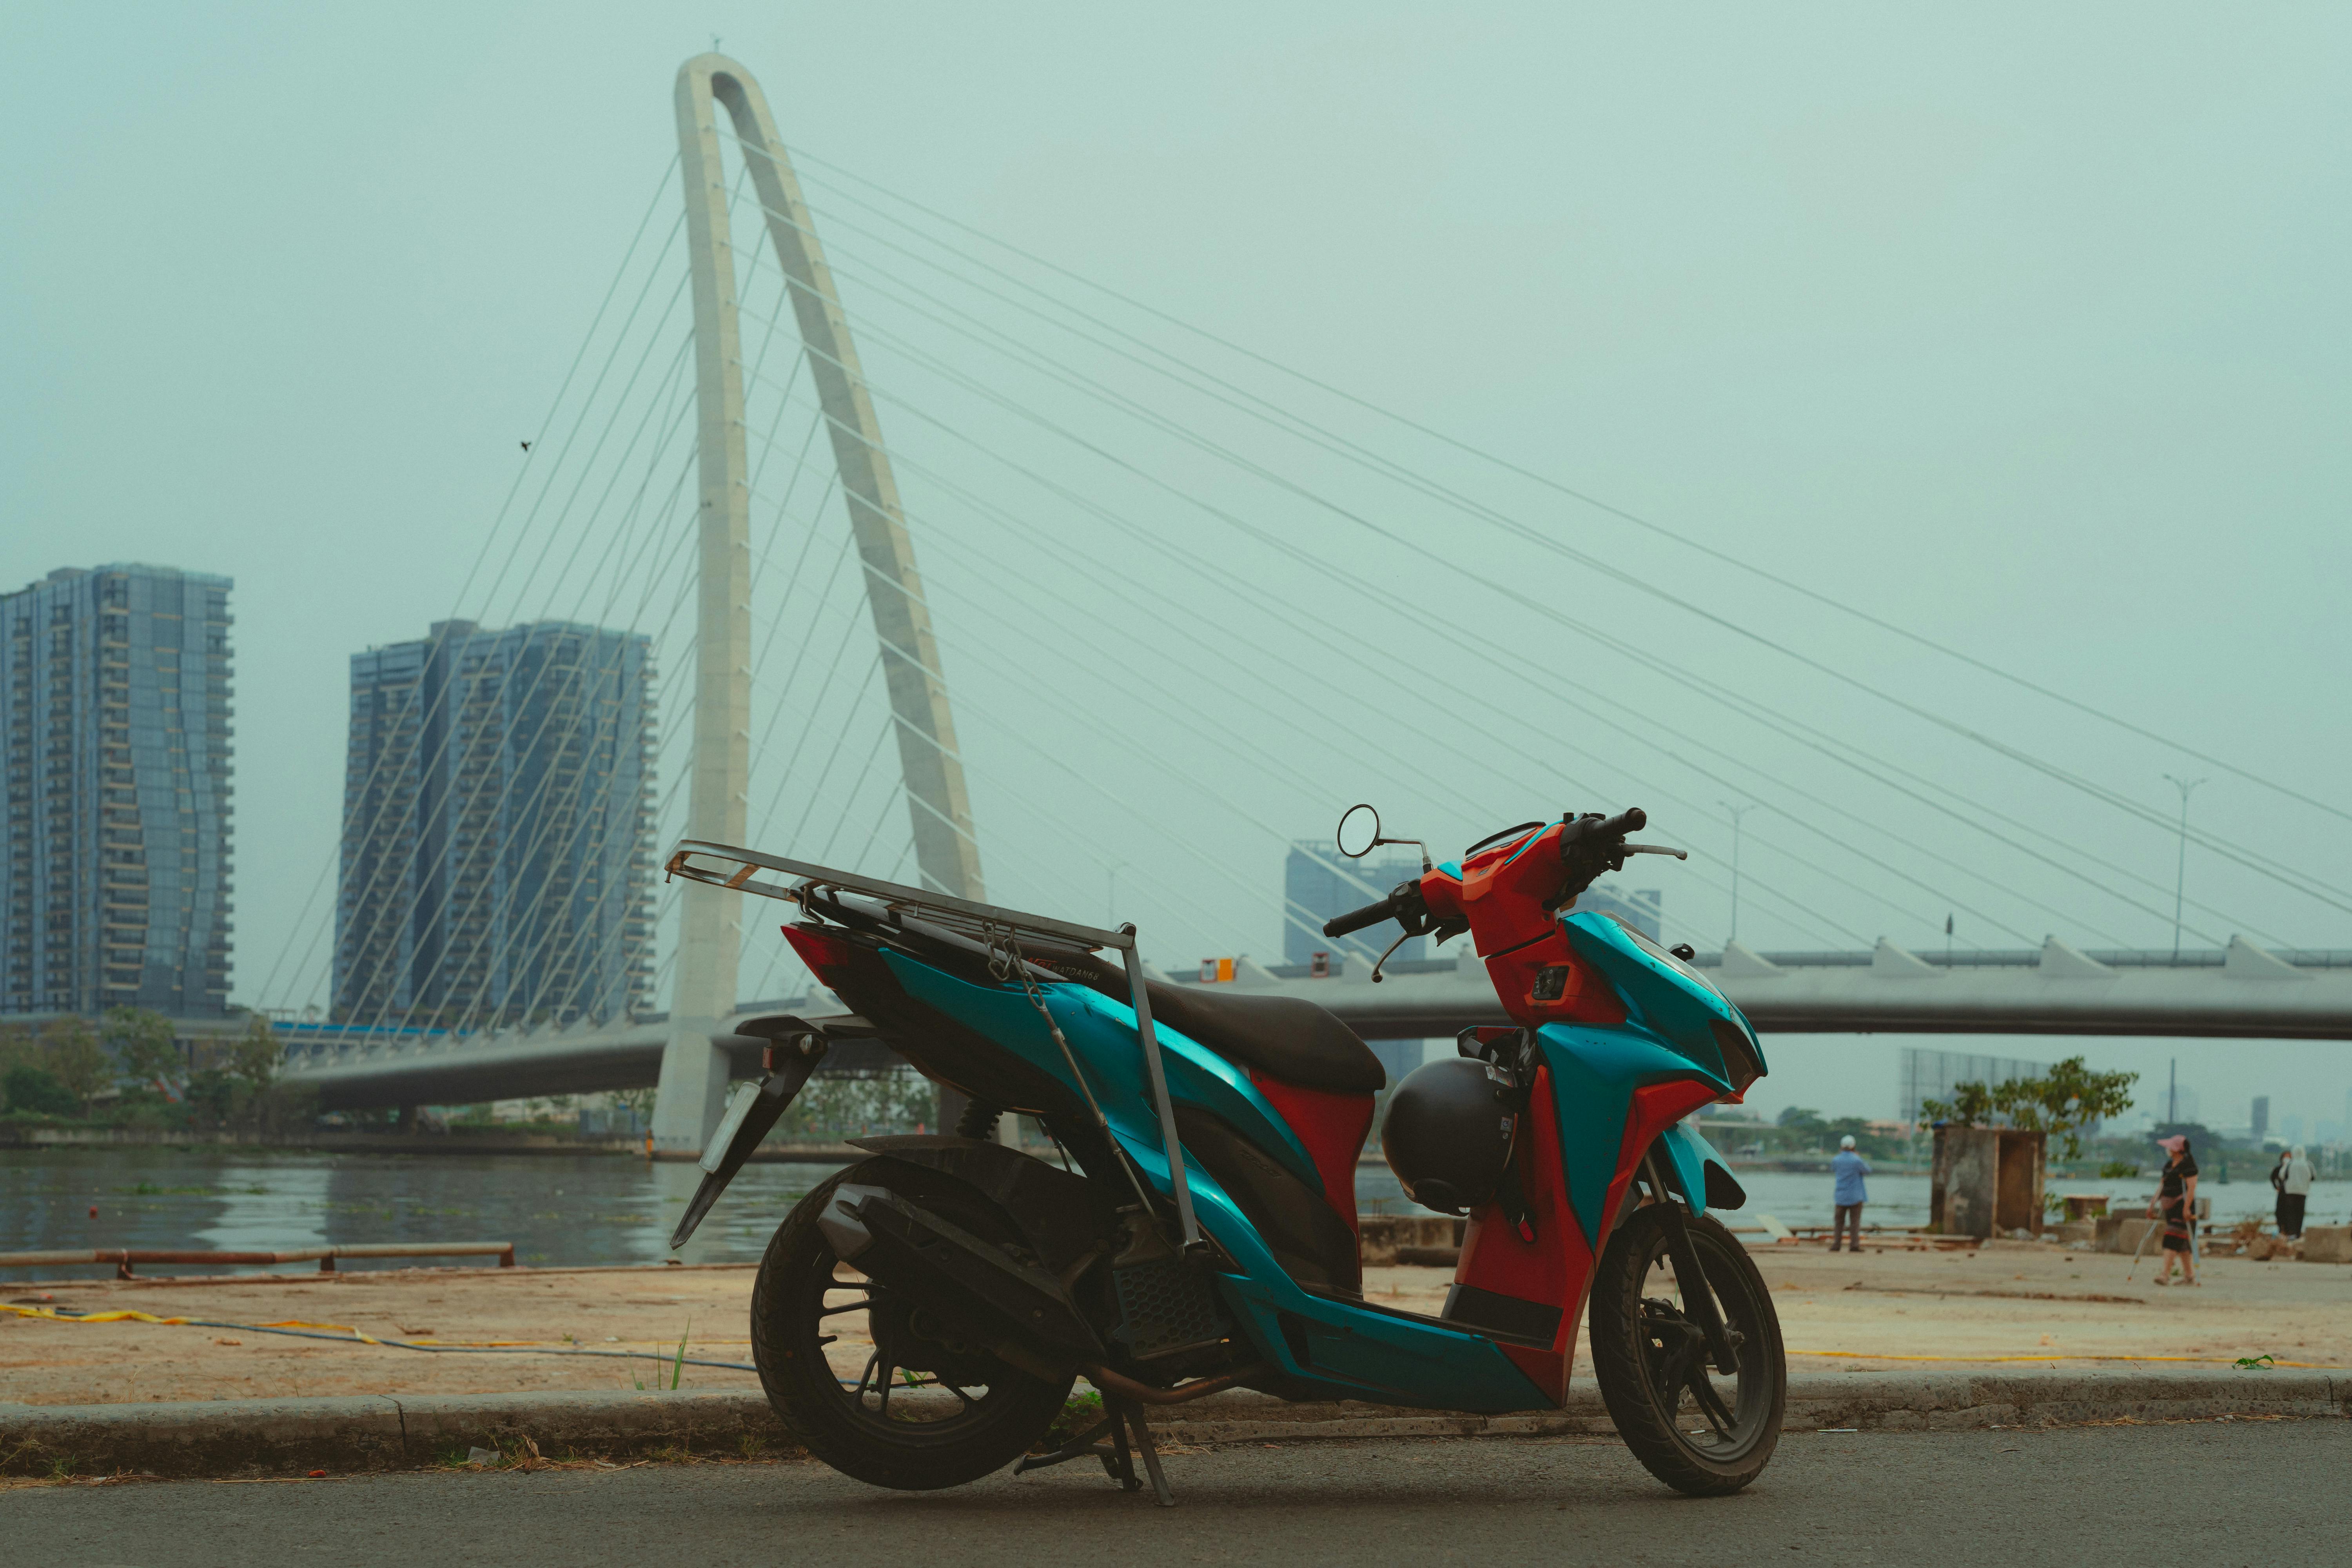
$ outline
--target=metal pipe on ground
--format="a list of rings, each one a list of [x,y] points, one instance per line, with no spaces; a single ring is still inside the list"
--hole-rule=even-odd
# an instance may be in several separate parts
[[[514,1244],[509,1240],[486,1242],[357,1244],[272,1250],[132,1249],[115,1248],[54,1250],[0,1253],[0,1268],[66,1267],[87,1264],[115,1264],[119,1279],[132,1279],[134,1264],[183,1263],[226,1265],[269,1265],[317,1260],[321,1273],[334,1273],[336,1259],[480,1256],[498,1256],[499,1268],[514,1268]]]

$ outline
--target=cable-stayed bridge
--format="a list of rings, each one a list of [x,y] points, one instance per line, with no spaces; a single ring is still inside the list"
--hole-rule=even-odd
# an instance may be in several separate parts
[[[1648,806],[1669,838],[1731,825],[1730,852],[1675,870],[1676,885],[1813,945],[1717,943],[1703,963],[1762,1029],[2352,1037],[2352,957],[2312,951],[2186,886],[2187,856],[2322,919],[2352,913],[2329,877],[2190,819],[2184,779],[2179,814],[1782,630],[1827,616],[2176,766],[2340,823],[2347,812],[1758,564],[1467,447],[786,147],[750,74],[715,53],[688,61],[675,86],[679,148],[493,527],[451,620],[604,628],[646,640],[669,681],[646,755],[648,840],[748,844],[983,900],[982,842],[997,901],[1046,909],[1105,897],[1158,952],[1220,951],[1274,890],[1250,859],[1376,790],[1393,813],[1485,828],[1566,804]],[[648,898],[649,855],[614,886],[576,852],[593,830],[584,750],[599,672],[549,661],[516,697],[507,745],[552,759],[497,786],[455,740],[463,696],[418,696],[387,720],[450,787],[404,795],[370,762],[350,798],[399,798],[423,844],[481,819],[519,822],[520,874],[488,887],[457,856],[420,875],[344,860],[335,905],[420,940],[396,983],[355,998],[344,983],[350,922],[306,921],[261,988],[288,1026],[287,1073],[337,1106],[436,1103],[659,1084],[656,1136],[671,1152],[698,1149],[718,1114],[742,1017],[824,1005],[771,928],[746,929],[738,894],[667,889],[646,922],[547,920],[566,900]],[[1353,957],[1327,977],[1243,960],[1232,984],[1297,989],[1378,1038],[1435,1036],[1500,1016],[1476,964],[1441,957],[1395,965],[1380,986]],[[626,965],[649,952],[642,1005],[578,1005],[564,976]],[[869,375],[841,299],[845,281],[874,303],[856,333],[888,368]],[[1635,542],[1691,560],[1678,576],[1628,566]],[[1952,947],[1923,955],[1874,934],[1940,929]],[[1319,949],[1323,913],[1290,906],[1281,919]],[[813,206],[794,163],[825,170],[824,206]],[[854,243],[838,270],[816,231]],[[1750,604],[1769,593],[1797,607],[1780,619]]]

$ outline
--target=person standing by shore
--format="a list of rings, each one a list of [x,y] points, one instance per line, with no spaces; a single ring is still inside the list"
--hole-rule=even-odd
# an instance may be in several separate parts
[[[2271,1173],[2272,1184],[2277,1192],[2275,1213],[2278,1234],[2283,1237],[2298,1237],[2302,1234],[2307,1200],[2316,1173],[2301,1145],[2282,1152],[2279,1163]]]
[[[1870,1169],[1866,1162],[1856,1151],[1856,1140],[1850,1134],[1841,1139],[1840,1151],[1832,1163],[1834,1175],[1833,1201],[1834,1205],[1832,1253],[1837,1252],[1851,1226],[1851,1250],[1859,1253],[1862,1210],[1867,1200],[1865,1177]]]
[[[2195,1192],[2199,1172],[2186,1135],[2177,1134],[2157,1140],[2168,1154],[2158,1194],[2151,1202],[2151,1216],[2161,1217],[2163,1226],[2162,1244],[2164,1263],[2154,1283],[2168,1286],[2174,1263],[2178,1260],[2183,1271],[2183,1285],[2196,1285],[2193,1228],[2195,1224]]]

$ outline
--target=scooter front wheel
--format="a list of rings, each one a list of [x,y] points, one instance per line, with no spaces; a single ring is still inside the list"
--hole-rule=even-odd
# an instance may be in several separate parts
[[[1665,1484],[1694,1496],[1726,1495],[1747,1486],[1767,1465],[1780,1436],[1787,1393],[1786,1362],[1780,1329],[1768,1288],[1744,1247],[1713,1217],[1683,1215],[1693,1247],[1732,1341],[1735,1372],[1725,1375],[1712,1365],[1703,1329],[1678,1284],[1669,1253],[1668,1215],[1654,1204],[1635,1211],[1609,1240],[1591,1295],[1590,1333],[1597,1382],[1618,1432],[1646,1468]]]

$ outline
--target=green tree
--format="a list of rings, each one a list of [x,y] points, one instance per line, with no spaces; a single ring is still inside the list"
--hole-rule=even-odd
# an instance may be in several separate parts
[[[104,1039],[124,1075],[140,1082],[162,1086],[169,1094],[179,1095],[186,1081],[191,1068],[176,1045],[170,1020],[156,1012],[134,1007],[114,1007],[105,1013],[100,1023]]]
[[[282,1061],[283,1050],[268,1019],[257,1014],[249,1015],[245,1031],[226,1049],[225,1065],[228,1076],[248,1091],[257,1095],[267,1091],[275,1080]]]
[[[40,1065],[52,1074],[86,1113],[92,1100],[111,1084],[116,1075],[114,1064],[89,1024],[77,1016],[54,1019],[43,1031],[39,1042]]]
[[[238,1086],[229,1073],[216,1065],[198,1068],[188,1076],[183,1090],[184,1100],[193,1115],[217,1127],[226,1122],[238,1097]]]
[[[1978,1081],[1955,1084],[1952,1101],[1922,1100],[1922,1109],[1927,1119],[1964,1126],[2003,1125],[2025,1131],[2042,1131],[2063,1140],[2064,1158],[2074,1159],[2081,1154],[2079,1130],[2092,1121],[2118,1115],[2132,1105],[2130,1089],[2139,1075],[2135,1072],[2091,1072],[2082,1056],[2056,1063],[2044,1077],[2007,1080],[1990,1087]]]
[[[1816,1109],[1793,1106],[1785,1108],[1777,1117],[1777,1125],[1783,1129],[1801,1131],[1811,1131],[1822,1129],[1824,1125],[1821,1113]]]
[[[35,1115],[66,1117],[74,1115],[79,1108],[77,1099],[48,1068],[22,1059],[12,1062],[0,1076],[0,1101],[8,1110]]]

